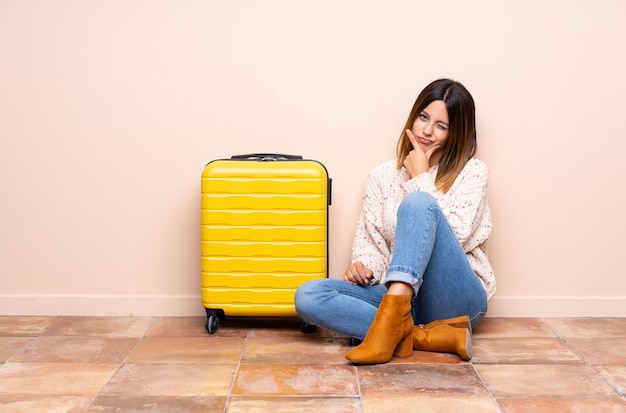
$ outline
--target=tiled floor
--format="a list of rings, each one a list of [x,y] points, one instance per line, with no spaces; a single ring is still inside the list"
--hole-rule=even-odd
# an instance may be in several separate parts
[[[474,356],[471,362],[463,362],[455,355],[420,352],[382,365],[356,367],[346,362],[343,355],[350,349],[349,340],[319,329],[313,334],[301,333],[296,319],[229,319],[224,322],[213,336],[204,330],[204,317],[161,318],[141,317],[68,317],[0,316],[0,412],[309,412],[551,412],[626,412],[626,318],[520,319],[486,318],[474,331]]]

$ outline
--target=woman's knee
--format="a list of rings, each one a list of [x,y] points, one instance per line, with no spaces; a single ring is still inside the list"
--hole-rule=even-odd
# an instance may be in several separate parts
[[[318,279],[316,280],[308,281],[300,285],[296,290],[294,298],[295,307],[298,314],[309,311],[309,310],[321,293],[326,289],[325,285],[328,279]]]
[[[312,283],[315,281],[309,281],[302,284],[296,289],[294,299],[295,304],[297,308],[307,302],[310,294],[313,288]]]
[[[329,280],[327,277],[322,279],[317,279],[305,282],[300,285],[296,290],[296,297],[303,297],[311,294],[315,294],[320,292],[326,289],[325,285]]]
[[[437,205],[436,201],[432,195],[428,193],[424,192],[417,191],[409,193],[405,196],[400,205],[398,212],[399,214],[406,210],[411,210],[411,211],[427,209]]]

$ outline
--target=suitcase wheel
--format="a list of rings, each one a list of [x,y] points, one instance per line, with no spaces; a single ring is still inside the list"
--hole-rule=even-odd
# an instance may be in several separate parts
[[[304,333],[308,333],[306,334],[312,333],[316,330],[316,326],[314,325],[307,324],[307,323],[301,320],[300,319],[300,323],[301,331]]]
[[[219,318],[217,315],[213,314],[207,316],[206,324],[205,327],[208,333],[213,335],[216,331],[218,327],[219,323],[218,324]]]
[[[205,308],[207,317],[205,324],[206,331],[210,334],[214,334],[219,326],[219,320],[226,318],[224,311],[221,309],[209,308]]]

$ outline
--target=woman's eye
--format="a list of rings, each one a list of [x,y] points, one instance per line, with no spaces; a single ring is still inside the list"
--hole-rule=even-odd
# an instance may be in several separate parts
[[[428,120],[428,116],[424,113],[420,113],[419,118],[423,120]]]
[[[440,130],[445,131],[447,130],[447,126],[442,124],[437,124],[437,126]]]

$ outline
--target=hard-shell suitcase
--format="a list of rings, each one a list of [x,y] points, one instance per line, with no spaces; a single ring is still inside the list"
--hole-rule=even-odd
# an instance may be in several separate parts
[[[295,316],[294,296],[296,288],[305,281],[327,277],[328,265],[328,208],[331,203],[331,181],[325,167],[318,161],[304,159],[300,156],[272,154],[252,154],[211,161],[205,167],[202,174],[201,189],[202,194],[201,209],[202,301],[207,313],[206,330],[212,335],[218,327],[218,320],[230,316]],[[314,327],[302,324],[303,332]]]

